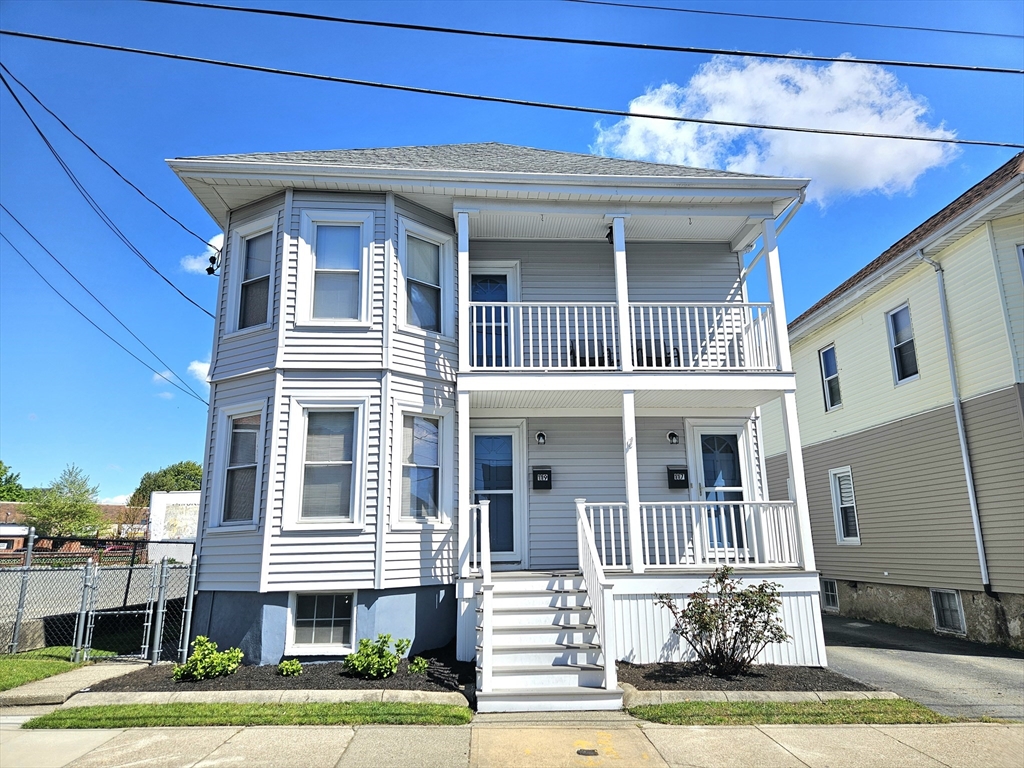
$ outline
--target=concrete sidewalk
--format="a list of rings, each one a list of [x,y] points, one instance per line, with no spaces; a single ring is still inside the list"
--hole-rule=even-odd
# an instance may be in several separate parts
[[[666,768],[774,766],[792,768],[921,766],[976,768],[1019,768],[1024,750],[1024,725],[972,724],[888,726],[815,726],[679,727],[643,723],[621,713],[541,713],[529,715],[479,716],[468,726],[227,727],[38,731],[0,725],[0,752],[4,768],[121,768],[144,765],[148,768],[210,768],[236,765],[254,768],[599,768],[605,766]]]
[[[133,661],[129,662],[107,662],[87,665],[40,680],[28,683],[7,691],[0,692],[0,708],[44,705],[61,704],[77,693],[102,681],[130,673],[148,665],[148,662]]]

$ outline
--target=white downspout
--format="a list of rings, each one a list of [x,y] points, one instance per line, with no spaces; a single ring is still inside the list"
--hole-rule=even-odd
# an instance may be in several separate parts
[[[916,256],[934,268],[937,279],[942,324],[947,356],[955,417],[963,465],[964,467],[973,527],[983,585],[986,594],[992,596],[992,592],[980,520],[980,516],[973,477],[971,459],[968,447],[951,336],[943,269],[939,263],[925,256],[922,248],[917,250]]]

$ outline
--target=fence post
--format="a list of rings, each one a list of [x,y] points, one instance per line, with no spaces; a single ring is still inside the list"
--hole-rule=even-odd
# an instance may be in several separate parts
[[[20,637],[21,626],[27,595],[28,580],[32,561],[32,555],[36,538],[35,527],[30,527],[24,564],[22,570],[22,577],[18,604],[12,637],[8,652],[12,654],[16,653]]]
[[[155,664],[159,662],[162,649],[162,636],[168,573],[168,559],[165,555],[159,564],[158,592],[154,632],[151,638],[150,656],[151,664]]]
[[[83,661],[86,627],[90,603],[89,596],[92,585],[92,577],[93,561],[91,557],[83,567],[83,579],[82,596],[79,614],[77,619],[73,650],[72,661],[77,663]]]
[[[189,569],[188,588],[182,621],[181,633],[178,657],[178,663],[185,664],[187,660],[187,655],[189,640],[197,574],[197,556],[194,554],[191,560]]]

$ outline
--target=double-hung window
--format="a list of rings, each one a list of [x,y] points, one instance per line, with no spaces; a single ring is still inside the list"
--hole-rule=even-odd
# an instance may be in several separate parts
[[[454,335],[454,307],[452,287],[454,283],[452,238],[403,217],[399,219],[399,258],[405,283],[400,312],[402,326],[407,329],[416,329],[450,336]]]
[[[440,418],[407,414],[403,418],[401,514],[402,518],[421,520],[436,519],[439,514],[441,443]]]
[[[297,325],[356,325],[369,323],[369,308],[371,267],[370,258],[373,234],[373,214],[368,212],[344,211],[306,211],[302,212],[297,298]]]
[[[355,411],[311,411],[307,413],[302,495],[300,520],[314,520],[320,518],[351,520],[353,516],[353,490]]]
[[[218,421],[211,501],[210,529],[253,526],[258,520],[261,496],[265,402],[255,402],[218,408],[216,416]]]
[[[271,315],[276,235],[276,217],[271,216],[236,227],[232,230],[230,254],[231,277],[230,322],[234,324],[228,331],[235,332],[267,325],[271,322]]]
[[[836,530],[838,544],[860,544],[860,535],[851,467],[844,467],[830,470],[830,483]]]
[[[820,350],[819,354],[823,384],[826,411],[834,410],[842,405],[842,400],[839,381],[839,377],[834,344]]]
[[[895,380],[897,384],[910,379],[917,377],[919,373],[909,303],[904,305],[888,313],[887,320]]]

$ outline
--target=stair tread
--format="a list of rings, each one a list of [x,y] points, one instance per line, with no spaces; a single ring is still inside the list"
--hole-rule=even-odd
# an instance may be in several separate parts
[[[587,623],[571,624],[556,623],[556,624],[519,625],[511,626],[495,626],[492,631],[495,633],[522,633],[546,631],[559,630],[566,630],[585,631],[596,630],[596,625]]]
[[[604,671],[604,666],[600,664],[552,664],[548,665],[520,665],[496,666],[492,668],[492,674],[522,674],[545,673],[559,673],[563,671]],[[478,672],[483,670],[479,667],[477,667]]]
[[[620,695],[625,692],[620,688],[609,690],[603,687],[587,686],[573,686],[571,687],[551,687],[522,689],[518,688],[494,688],[489,692],[477,691],[475,695],[479,698],[498,695],[509,696],[534,697],[539,695],[548,696],[561,696],[572,695],[587,696]]]
[[[493,646],[492,650],[496,653],[521,652],[523,653],[540,652],[581,651],[601,651],[601,645],[592,643],[552,643],[550,644],[524,645],[513,645],[507,646],[499,645]]]
[[[574,612],[591,611],[591,606],[587,605],[578,605],[574,606],[535,606],[513,607],[495,607],[491,610],[496,614],[547,613],[559,613]],[[482,613],[483,609],[478,607],[475,612]]]

